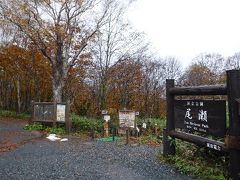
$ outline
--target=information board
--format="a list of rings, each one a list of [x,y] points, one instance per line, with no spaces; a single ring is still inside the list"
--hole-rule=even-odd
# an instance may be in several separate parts
[[[127,110],[121,110],[123,111],[119,111],[119,124],[121,128],[124,128],[129,127],[134,128],[135,120],[135,111]]]
[[[222,100],[175,100],[174,103],[174,110],[175,128],[188,129],[186,130],[199,132],[201,133],[211,135],[222,137],[224,137],[224,136],[226,132],[226,102]]]
[[[57,116],[56,114],[57,118],[57,121],[60,122],[65,122],[66,107],[66,105],[61,104],[57,104]]]
[[[38,104],[34,106],[34,115],[35,121],[49,121],[53,119],[54,119],[54,105],[50,104]]]

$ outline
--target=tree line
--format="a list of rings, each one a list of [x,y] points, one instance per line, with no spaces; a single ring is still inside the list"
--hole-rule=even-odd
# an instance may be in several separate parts
[[[101,111],[107,109],[110,113],[115,113],[120,109],[125,108],[138,110],[142,116],[153,117],[165,117],[165,79],[176,79],[178,85],[198,85],[217,84],[225,82],[225,70],[239,68],[240,52],[226,58],[214,53],[203,53],[193,59],[191,64],[185,70],[178,59],[174,57],[156,57],[153,53],[149,44],[144,38],[144,34],[133,29],[126,19],[125,14],[127,7],[131,5],[131,1],[122,2],[115,0],[67,0],[63,1],[55,0],[0,0],[0,18],[1,28],[0,35],[1,39],[0,54],[0,108],[29,113],[31,101],[53,101],[58,102],[70,100],[71,104],[71,110],[81,115],[99,115]]]

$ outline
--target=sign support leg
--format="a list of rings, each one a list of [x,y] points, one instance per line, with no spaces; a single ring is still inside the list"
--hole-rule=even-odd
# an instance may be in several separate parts
[[[69,99],[66,104],[65,117],[65,122],[67,134],[68,133],[72,132],[71,131],[72,125],[72,121],[70,115],[70,104]]]
[[[129,129],[127,129],[126,132],[126,145],[129,144]]]
[[[240,137],[240,118],[239,105],[236,100],[240,98],[240,71],[238,70],[229,70],[231,71],[227,71],[227,91],[228,95],[229,115],[229,135],[234,137]],[[240,179],[240,150],[235,148],[229,147],[230,163],[230,172],[233,179]]]
[[[175,143],[172,142],[176,139],[175,138],[169,139],[169,133],[170,131],[175,129],[174,124],[174,96],[169,93],[169,89],[174,87],[174,80],[172,79],[167,79],[166,82],[166,89],[167,107],[167,127],[164,131],[163,136],[163,154],[166,155],[175,155],[176,151],[175,147]]]
[[[53,124],[53,128],[56,128],[57,116],[57,104],[58,103],[54,102],[54,117]]]

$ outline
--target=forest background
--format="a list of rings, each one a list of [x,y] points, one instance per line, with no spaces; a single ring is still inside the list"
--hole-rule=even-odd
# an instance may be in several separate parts
[[[175,79],[177,85],[192,86],[200,85],[221,84],[225,83],[225,71],[229,69],[240,69],[240,51],[226,58],[217,53],[201,53],[193,59],[189,67],[184,67],[176,57],[157,57],[151,48],[151,44],[145,40],[144,33],[136,31],[127,20],[125,14],[127,8],[131,5],[131,1],[109,0],[104,1],[96,0],[43,0],[39,1],[35,0],[0,0],[0,76],[0,108],[19,112],[30,112],[30,105],[32,100],[42,102],[55,101],[59,102],[69,100],[71,105],[71,111],[83,116],[99,116],[102,110],[106,110],[110,113],[116,113],[121,109],[125,108],[139,111],[141,117],[164,117],[166,113],[165,106],[165,79]]]

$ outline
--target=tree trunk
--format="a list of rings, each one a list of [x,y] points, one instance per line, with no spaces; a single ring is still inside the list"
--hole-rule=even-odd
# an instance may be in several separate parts
[[[128,85],[129,87],[128,81],[124,81],[123,84],[123,91],[121,103],[122,108],[127,109],[129,106],[129,96]]]
[[[64,84],[64,80],[62,79],[58,79],[60,78],[56,79],[54,77],[53,82],[53,88],[52,86],[53,90],[53,101],[57,103],[63,102],[62,101],[62,95]]]
[[[35,92],[34,96],[34,100],[35,102],[39,102],[41,101],[40,90],[41,86],[40,88],[40,83],[39,79],[37,75],[36,64],[36,52],[34,48],[32,51],[32,58],[33,74],[33,78],[35,91],[33,92]]]
[[[102,110],[106,110],[107,107],[106,104],[107,88],[107,85],[105,79],[103,79],[100,84],[100,109]]]
[[[20,113],[21,111],[21,103],[20,90],[20,81],[18,76],[16,85],[17,91],[17,112]]]
[[[65,81],[67,76],[68,69],[63,62],[62,58],[57,61],[57,63],[54,67],[53,65],[53,77],[52,81],[53,95],[53,101],[57,103],[63,102],[62,101],[63,89],[65,85]]]

